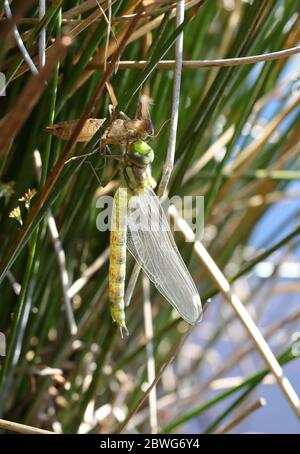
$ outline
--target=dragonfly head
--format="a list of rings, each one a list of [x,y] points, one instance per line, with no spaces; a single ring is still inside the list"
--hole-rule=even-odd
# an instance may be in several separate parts
[[[137,140],[130,145],[127,153],[129,161],[134,165],[140,167],[144,167],[152,163],[154,159],[154,152],[152,148],[151,148],[149,144],[142,140]]]

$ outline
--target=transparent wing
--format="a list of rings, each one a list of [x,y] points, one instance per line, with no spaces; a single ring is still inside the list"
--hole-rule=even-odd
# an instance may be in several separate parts
[[[190,274],[177,248],[167,220],[159,200],[152,189],[148,189],[140,195],[131,197],[129,201],[128,220],[128,231],[127,246],[130,252],[141,267],[159,291],[166,299],[188,323],[193,324],[201,320],[202,312],[200,298],[198,292]]]

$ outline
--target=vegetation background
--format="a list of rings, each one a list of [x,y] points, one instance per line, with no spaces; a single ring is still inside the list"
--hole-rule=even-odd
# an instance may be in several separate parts
[[[0,70],[7,80],[6,95],[1,97],[0,144],[0,280],[0,329],[6,336],[6,355],[0,358],[0,399],[1,429],[6,430],[11,420],[23,426],[9,425],[13,431],[36,431],[40,429],[63,433],[153,433],[270,431],[298,432],[299,404],[299,300],[299,136],[300,108],[298,63],[300,11],[299,3],[292,0],[204,0],[200,1],[104,0],[35,2],[27,1],[0,1]],[[140,94],[151,100],[150,114],[158,135],[150,141],[156,155],[152,174],[158,182],[167,159],[170,164],[170,132],[178,124],[174,167],[168,186],[170,195],[205,195],[205,235],[197,250],[177,232],[176,241],[196,283],[204,306],[204,321],[193,328],[184,323],[142,275],[136,282],[127,314],[129,337],[122,339],[110,318],[107,300],[108,251],[109,235],[96,229],[97,197],[113,193],[118,185],[117,163],[102,161],[99,155],[64,165],[69,156],[90,152],[99,140],[100,130],[87,145],[60,141],[45,132],[46,126],[64,120],[93,117],[108,118],[108,105],[112,102],[133,118]],[[174,90],[174,73],[180,78],[180,42],[183,38],[183,63],[181,86]],[[294,384],[283,381],[278,361]],[[129,259],[128,279],[134,265]],[[268,426],[263,424],[266,413],[269,417]],[[9,21],[11,8],[15,21]],[[217,266],[226,277],[225,284]],[[278,359],[277,363],[265,339]],[[36,188],[37,194],[27,192]]]

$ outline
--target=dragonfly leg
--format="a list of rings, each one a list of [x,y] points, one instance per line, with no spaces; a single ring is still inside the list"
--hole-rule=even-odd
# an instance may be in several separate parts
[[[101,187],[105,187],[106,185],[102,183],[96,171],[96,170],[100,170],[104,167],[102,165],[101,167],[96,169],[96,167],[95,169],[90,161],[85,161],[84,163],[89,165],[90,166],[93,173],[100,186]]]
[[[99,151],[100,150],[96,149],[91,152],[86,154],[83,154],[78,156],[74,156],[66,161],[65,164],[66,164],[72,161],[85,158],[93,155],[99,153]]]
[[[101,183],[101,181],[96,171],[99,170],[100,170],[104,167],[104,163],[102,166],[98,167],[93,167],[93,166],[89,161],[86,163],[90,164],[96,177],[98,182],[99,182],[101,187],[105,188],[109,183],[110,181],[114,179],[114,178],[117,174],[119,171],[118,167],[113,173],[110,178],[110,179],[103,183]]]
[[[67,164],[72,161],[86,158],[96,154],[99,153],[99,149],[98,148],[89,153],[80,155],[79,156],[75,156],[69,159],[64,163]],[[123,159],[124,158],[120,155],[114,155],[110,152],[108,153],[101,153],[101,157],[107,158],[111,158],[119,160]]]
[[[127,337],[129,336],[129,332],[126,325],[123,326],[121,328],[121,326],[119,327],[122,340],[124,338],[123,333],[123,329]]]
[[[106,151],[107,149],[107,154],[111,156],[113,155],[113,154],[109,146],[107,144],[105,147]]]

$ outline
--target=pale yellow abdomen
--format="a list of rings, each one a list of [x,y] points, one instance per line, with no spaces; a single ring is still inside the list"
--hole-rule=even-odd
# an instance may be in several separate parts
[[[125,286],[126,266],[126,252],[127,230],[126,214],[127,210],[128,192],[127,188],[121,188],[116,191],[114,198],[114,203],[111,221],[110,246],[109,282],[109,292],[110,310],[112,318],[121,329],[127,330],[125,322],[124,301]]]

